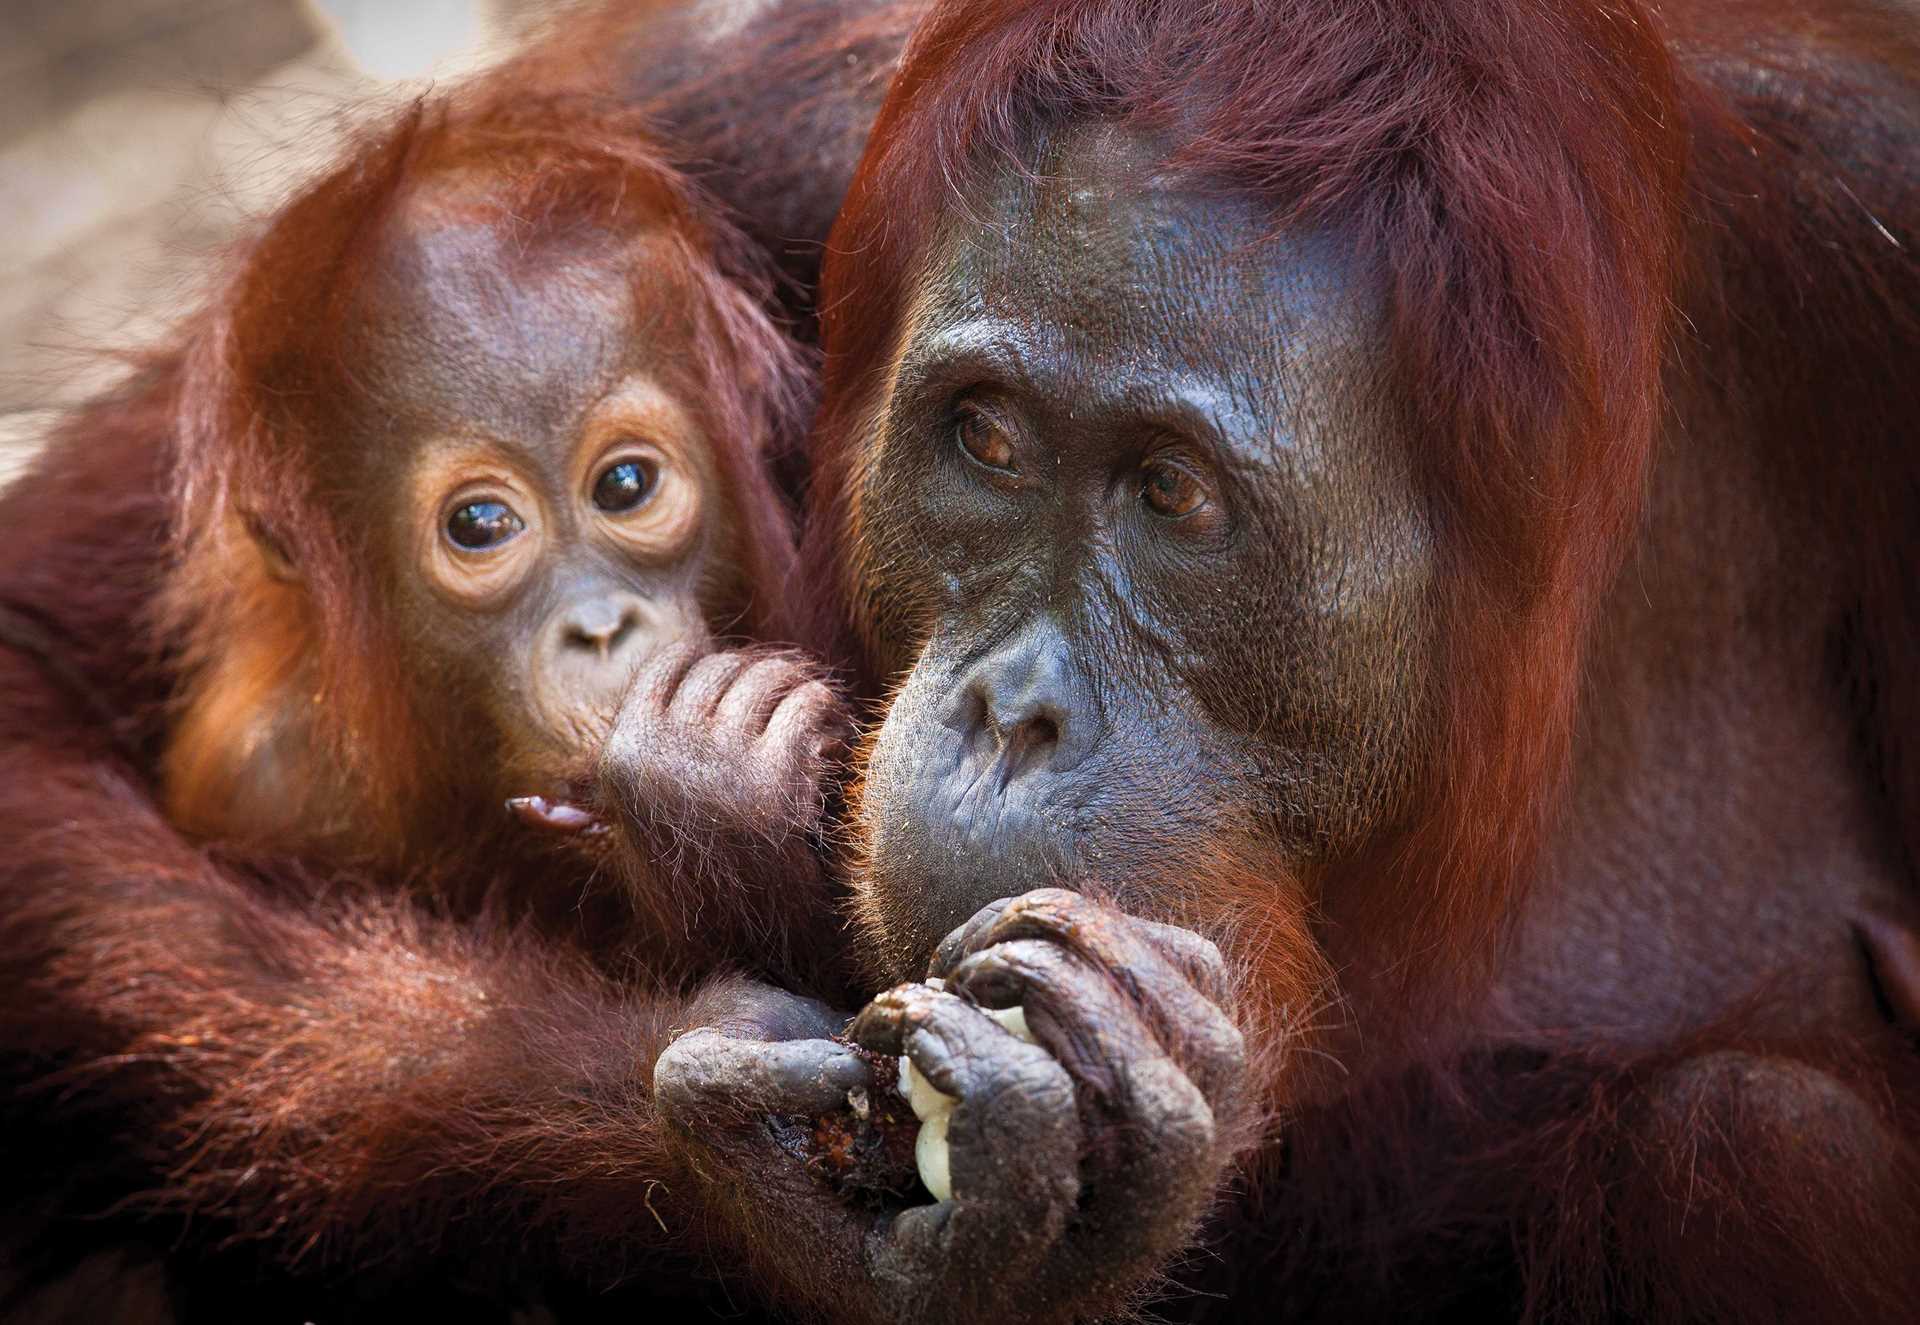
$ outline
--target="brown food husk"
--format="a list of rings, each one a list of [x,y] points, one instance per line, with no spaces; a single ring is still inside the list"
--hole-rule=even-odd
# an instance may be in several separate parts
[[[929,1199],[919,1181],[914,1150],[919,1124],[899,1090],[898,1059],[848,1044],[870,1067],[871,1086],[850,1093],[847,1108],[811,1117],[784,1120],[782,1143],[801,1156],[809,1171],[840,1193],[858,1196]]]

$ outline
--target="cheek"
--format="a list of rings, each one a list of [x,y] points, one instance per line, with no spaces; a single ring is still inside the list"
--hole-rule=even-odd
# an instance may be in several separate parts
[[[915,649],[932,634],[936,620],[944,613],[988,605],[1008,594],[1010,582],[1031,574],[1037,559],[1011,526],[1006,505],[986,503],[921,444],[893,441],[886,444],[860,487],[851,548],[860,600],[868,611],[877,652],[889,670],[902,670],[910,660],[902,647]]]
[[[921,837],[928,826],[921,821],[923,784],[930,778],[937,778],[957,756],[957,734],[949,732],[941,720],[944,697],[952,688],[923,657],[917,662],[888,707],[887,713],[871,742],[861,776],[858,812],[864,839],[876,855],[891,855],[907,833]],[[943,733],[956,739],[941,740]]]
[[[396,681],[411,690],[414,710],[421,720],[420,739],[439,750],[438,765],[460,779],[475,777],[521,744],[517,726],[524,723],[528,677],[526,648],[509,618],[452,610],[426,594],[410,601],[394,598],[402,624],[395,644],[399,652]]]
[[[1394,811],[1418,770],[1437,644],[1430,606],[1434,578],[1426,541],[1409,522],[1380,521],[1331,530],[1294,555],[1271,554],[1267,570],[1243,576],[1200,628],[1201,643],[1191,652],[1205,661],[1191,682],[1210,720],[1264,749],[1273,810],[1283,836],[1309,855],[1338,855],[1362,839]]]
[[[922,975],[929,952],[945,934],[1003,891],[992,868],[965,871],[967,878],[952,877],[948,867],[968,857],[941,824],[930,820],[929,804],[937,799],[937,787],[959,760],[958,741],[942,740],[941,699],[946,688],[923,660],[898,692],[871,744],[859,786],[856,820],[867,864],[851,881],[875,961],[893,979],[915,979]],[[1024,891],[1007,884],[1004,891]]]
[[[711,623],[741,619],[759,587],[752,583],[745,548],[724,529],[696,541],[690,554],[675,568],[679,572],[666,587],[653,586],[649,592],[665,607],[679,607],[686,615]]]
[[[492,655],[496,641],[491,616],[452,605],[422,582],[416,573],[403,591],[389,596],[396,609],[393,615],[402,668],[414,685],[430,690],[453,682],[466,691],[483,666],[479,661]]]

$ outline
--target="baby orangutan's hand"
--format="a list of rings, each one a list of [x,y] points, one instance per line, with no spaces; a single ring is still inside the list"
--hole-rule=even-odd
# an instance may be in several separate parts
[[[662,653],[638,673],[600,758],[598,814],[638,852],[680,880],[779,873],[790,887],[795,870],[816,877],[820,870],[820,836],[832,774],[849,745],[853,728],[847,707],[811,662],[792,652],[761,649],[710,651],[685,645]]]

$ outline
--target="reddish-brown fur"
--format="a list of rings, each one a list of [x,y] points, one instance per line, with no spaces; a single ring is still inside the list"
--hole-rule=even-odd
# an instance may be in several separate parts
[[[794,573],[788,514],[766,475],[769,456],[790,440],[802,394],[793,351],[758,310],[771,296],[758,256],[723,226],[701,218],[702,200],[660,161],[637,114],[579,96],[523,93],[514,81],[490,80],[452,103],[414,109],[395,128],[352,149],[336,171],[306,188],[252,247],[239,274],[192,333],[182,366],[172,570],[161,601],[162,629],[179,651],[184,680],[165,764],[169,815],[184,827],[218,826],[249,770],[238,754],[252,725],[290,706],[314,726],[314,759],[296,790],[311,837],[273,847],[321,846],[331,859],[417,875],[430,890],[473,898],[507,862],[549,864],[495,802],[458,799],[461,763],[476,758],[470,726],[428,711],[433,691],[400,657],[370,535],[354,526],[354,500],[335,498],[342,463],[330,438],[352,438],[354,425],[337,406],[370,368],[351,357],[353,299],[388,215],[427,181],[476,175],[488,182],[469,207],[531,248],[577,228],[670,234],[704,320],[702,379],[723,386],[698,403],[715,443],[716,521],[734,582],[713,588],[719,614],[749,639],[780,642],[800,638],[784,588]],[[298,585],[276,580],[256,546],[262,533],[301,569]],[[663,913],[652,927],[685,948],[684,924]]]
[[[575,1283],[606,1287],[699,1243],[697,1213],[663,1148],[648,1097],[652,1061],[677,1029],[709,1023],[732,1009],[730,964],[830,979],[837,921],[815,878],[743,881],[702,867],[695,887],[608,887],[570,850],[547,848],[499,806],[445,803],[467,731],[431,710],[396,649],[366,540],[327,489],[333,403],[364,373],[342,315],[383,217],[419,180],[452,172],[485,178],[488,222],[549,244],[578,227],[667,233],[702,303],[706,419],[734,551],[727,626],[760,640],[794,641],[791,516],[769,480],[769,458],[793,438],[800,404],[793,350],[762,313],[772,289],[759,257],[656,153],[640,116],[601,97],[498,79],[419,106],[360,136],[334,171],[305,186],[237,258],[232,280],[112,397],[76,413],[4,500],[9,537],[0,553],[0,886],[8,899],[0,926],[0,1049],[18,1102],[20,1208],[93,1217],[114,1209],[182,1215],[188,1257],[236,1239],[314,1275],[392,1266],[400,1283],[481,1277],[485,1293],[583,1265]],[[307,840],[201,844],[180,823],[219,822],[228,747],[254,722],[293,704],[320,733],[303,809],[338,817]],[[299,566],[298,587],[275,579],[260,540]],[[315,694],[287,694],[296,664],[316,666]],[[488,1247],[514,1253],[511,1270],[489,1269]],[[158,809],[162,754],[173,814]]]
[[[1890,21],[1777,4],[1726,7],[1663,34],[1641,7],[1467,4],[1182,8],[1205,88],[1241,88],[1197,158],[1250,183],[1357,218],[1397,278],[1397,356],[1438,437],[1429,478],[1455,532],[1448,731],[1415,833],[1362,881],[1376,938],[1343,974],[1347,998],[1389,1047],[1347,1097],[1292,1117],[1253,1200],[1226,1210],[1220,1251],[1180,1275],[1234,1296],[1181,1303],[1180,1314],[1382,1318],[1428,1307],[1552,1319],[1893,1318],[1913,1300],[1916,1173],[1911,1049],[1885,1026],[1793,1018],[1802,945],[1718,934],[1669,881],[1673,912],[1633,932],[1652,951],[1725,947],[1785,987],[1780,999],[1691,1000],[1676,976],[1679,1030],[1658,983],[1629,988],[1644,1022],[1626,1028],[1550,1019],[1507,980],[1528,891],[1595,893],[1596,834],[1626,861],[1695,868],[1652,823],[1602,817],[1562,786],[1620,738],[1592,672],[1663,661],[1725,626],[1719,601],[1664,598],[1650,625],[1625,610],[1666,564],[1719,577],[1691,531],[1715,493],[1696,468],[1661,469],[1695,431],[1754,450],[1799,542],[1755,567],[1770,572],[1813,548],[1819,576],[1757,585],[1740,610],[1830,641],[1829,673],[1812,679],[1855,730],[1853,778],[1808,761],[1806,793],[1859,780],[1909,905],[1917,788],[1911,740],[1913,472],[1897,445],[1915,401],[1911,179],[1867,168],[1912,138],[1912,61]],[[399,903],[381,890],[193,849],[153,809],[152,774],[180,658],[142,630],[170,520],[165,461],[182,377],[165,362],[85,415],[5,504],[10,538],[0,552],[0,819],[10,840],[0,932],[1,1033],[38,1149],[62,1118],[84,1146],[21,1158],[19,1169],[89,1212],[132,1189],[201,1215],[194,1238],[249,1233],[317,1263],[471,1266],[493,1244],[538,1263],[555,1246],[586,1282],[618,1277],[654,1239],[648,1212],[687,1226],[647,1118],[643,1069],[668,1030],[708,1014],[607,980],[549,941]],[[934,145],[895,103],[882,140],[918,169],[868,173],[835,280],[828,498],[845,491],[861,423],[855,375],[883,362],[918,237],[951,205]],[[921,109],[994,136],[1011,74],[1032,82],[1069,6],[1002,6],[983,14],[980,76],[935,84],[928,72],[970,53],[929,41],[916,68]],[[1277,909],[1243,864],[1217,898],[1184,889],[1165,909],[1238,944],[1267,989],[1315,990],[1322,954],[1299,951],[1301,880]],[[1126,30],[1126,7],[1086,5],[1074,39],[1104,55],[1120,88],[1160,88],[1177,109],[1193,87],[1150,66],[1163,47]],[[1698,72],[1766,32],[1792,93],[1716,91]],[[1435,1019],[1428,976],[1470,992],[1495,975],[1491,1012]],[[1769,862],[1760,845],[1707,860],[1708,888],[1761,875]],[[1374,967],[1411,934],[1422,960],[1376,984]],[[869,614],[870,644],[898,646],[907,624]],[[1274,1054],[1282,1097],[1314,1056]],[[753,1203],[762,1237],[781,1237],[777,1211]],[[1682,694],[1709,707],[1727,676]]]
[[[1441,726],[1406,829],[1308,884],[1357,1035],[1332,1038],[1360,1075],[1288,1123],[1257,1202],[1230,1215],[1219,1265],[1193,1273],[1237,1295],[1197,1314],[1371,1319],[1448,1305],[1540,1319],[1892,1319],[1920,1293],[1920,1167],[1913,1046],[1874,1011],[1876,974],[1852,943],[1859,909],[1890,908],[1906,933],[1917,924],[1913,669],[1919,620],[1910,579],[1920,480],[1905,434],[1919,416],[1918,53],[1897,17],[1860,6],[1605,3],[1007,3],[945,5],[914,40],[836,228],[823,289],[827,368],[812,540],[838,554],[849,617],[879,670],[910,666],[922,628],[893,607],[857,510],[873,406],[927,254],[985,176],[1016,169],[1031,126],[1107,116],[1165,135],[1201,181],[1266,200],[1276,228],[1323,222],[1354,238],[1391,298],[1390,356],[1421,429],[1417,458],[1438,518],[1445,648],[1433,675]],[[1761,836],[1797,806],[1857,871],[1831,880]],[[1177,880],[1167,909],[1226,938],[1251,931],[1243,887],[1210,919]],[[1785,932],[1741,916],[1822,896],[1825,905]],[[1754,701],[1741,669],[1770,678],[1787,657],[1782,707]],[[1300,1101],[1313,1059],[1287,1055],[1277,1093]],[[1745,839],[1716,819],[1715,793],[1745,809]],[[1276,892],[1276,931],[1295,919],[1291,879]],[[1590,949],[1649,965],[1613,972]],[[1239,946],[1257,981],[1271,954]]]
[[[826,236],[908,35],[927,7],[923,0],[783,0],[752,8],[723,0],[611,0],[562,16],[519,60],[513,76],[538,87],[586,81],[612,88],[654,122],[670,160],[729,208],[743,232],[770,255],[787,278],[778,293],[800,329],[813,330],[814,300]]]

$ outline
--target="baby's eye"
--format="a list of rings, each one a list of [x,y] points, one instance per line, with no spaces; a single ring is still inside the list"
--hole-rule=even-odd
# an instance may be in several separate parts
[[[525,529],[524,522],[511,507],[499,501],[483,500],[470,503],[455,510],[447,519],[446,536],[456,547],[473,551],[489,550],[508,542]]]
[[[624,460],[609,466],[595,482],[592,497],[597,508],[607,513],[620,513],[634,509],[646,501],[657,483],[657,470],[652,464],[637,460]]]

